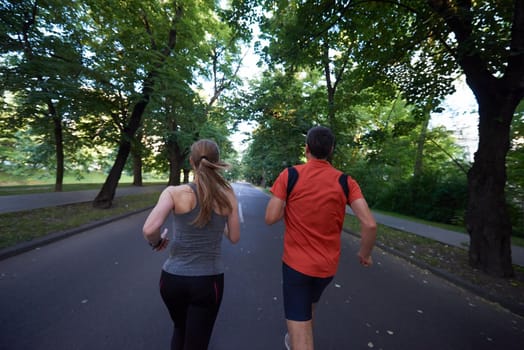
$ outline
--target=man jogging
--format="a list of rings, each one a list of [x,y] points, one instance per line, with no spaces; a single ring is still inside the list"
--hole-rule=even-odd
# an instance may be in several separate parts
[[[367,267],[372,265],[371,253],[376,239],[376,223],[357,182],[332,166],[328,160],[334,149],[334,136],[330,129],[318,125],[308,131],[305,149],[307,163],[295,166],[293,171],[287,169],[281,172],[271,189],[273,195],[266,208],[265,221],[270,225],[284,218],[285,224],[283,263],[282,271],[284,308],[288,332],[285,337],[286,348],[296,350],[310,350],[314,349],[313,334],[313,308],[320,298],[324,290],[333,278],[336,272],[340,255],[340,238],[347,204],[349,204],[360,223],[362,236],[358,257],[361,264]]]

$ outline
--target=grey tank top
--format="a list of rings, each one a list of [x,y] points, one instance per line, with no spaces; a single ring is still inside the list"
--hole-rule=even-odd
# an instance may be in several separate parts
[[[220,274],[224,272],[224,268],[222,259],[221,244],[227,217],[212,212],[211,219],[208,224],[201,228],[196,227],[191,224],[198,215],[200,208],[197,195],[197,203],[195,208],[189,212],[184,214],[175,214],[174,226],[175,230],[169,248],[169,256],[163,266],[163,270],[172,274],[184,276],[204,276]],[[190,183],[189,185],[196,195],[197,191],[195,183]]]

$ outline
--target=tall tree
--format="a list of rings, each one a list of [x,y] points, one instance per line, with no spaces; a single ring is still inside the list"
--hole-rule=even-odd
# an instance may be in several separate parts
[[[221,124],[230,125],[229,114],[222,109],[221,96],[237,86],[240,82],[238,71],[242,62],[240,47],[239,43],[250,36],[239,30],[238,26],[221,20],[220,16],[224,16],[224,11],[209,4],[207,10],[202,8],[198,9],[198,32],[194,31],[194,40],[201,43],[192,49],[194,74],[198,75],[199,79],[193,79],[180,74],[173,74],[170,79],[164,79],[160,89],[164,94],[158,99],[154,98],[154,119],[161,122],[162,128],[155,133],[161,135],[165,141],[165,155],[169,161],[169,185],[176,185],[180,184],[181,169],[187,175],[190,169],[187,159],[190,145],[199,138],[204,137],[210,129],[215,129],[217,125],[212,120],[211,116],[217,109],[221,111]],[[222,129],[228,134],[228,129]]]
[[[509,148],[509,128],[516,108],[524,95],[524,0],[503,0],[495,2],[463,0],[408,0],[386,1],[377,0],[370,2],[346,1],[323,1],[311,3],[310,10],[301,17],[305,30],[297,41],[300,47],[333,28],[349,27],[356,30],[352,39],[358,41],[359,53],[358,63],[372,71],[383,70],[397,82],[410,102],[424,101],[424,88],[431,85],[431,91],[441,91],[432,98],[441,98],[451,90],[451,80],[461,71],[477,99],[479,107],[479,147],[475,155],[475,161],[468,174],[469,202],[466,217],[466,225],[471,238],[469,253],[471,265],[493,275],[502,276],[513,276],[511,260],[511,227],[504,194],[506,179],[505,158]],[[413,76],[409,66],[414,63],[419,67]],[[301,2],[287,1],[290,6],[302,6]],[[269,12],[273,6],[267,6]]]
[[[246,173],[249,180],[259,184],[267,185],[272,183],[283,168],[299,163],[302,159],[306,133],[311,126],[317,123],[327,115],[313,112],[321,104],[325,105],[325,95],[316,92],[323,88],[319,82],[323,76],[315,71],[311,76],[273,70],[265,73],[259,81],[252,82],[250,91],[245,98],[249,101],[247,112],[252,115],[258,126],[253,133],[251,143],[243,160],[247,169]]]
[[[1,75],[5,78],[3,88],[14,93],[17,110],[11,115],[17,125],[26,125],[31,119],[33,130],[41,130],[48,138],[45,143],[54,144],[55,191],[62,191],[64,172],[64,132],[67,122],[73,122],[75,114],[72,103],[78,95],[80,87],[79,78],[82,71],[82,48],[80,43],[83,31],[75,25],[78,20],[78,7],[75,2],[64,7],[55,1],[49,1],[42,4],[37,1],[24,0],[16,3],[1,3],[0,8],[2,27],[0,50],[3,62]],[[28,119],[28,115],[34,116]],[[60,5],[61,11],[57,10]]]
[[[475,155],[474,164],[468,174],[469,192],[469,202],[466,217],[467,229],[471,238],[469,256],[471,265],[494,275],[503,276],[513,276],[511,256],[511,236],[512,228],[505,198],[506,172],[506,158],[510,145],[510,126],[517,106],[524,97],[524,0],[477,3],[470,1],[443,1],[429,0],[428,4],[446,25],[448,35],[453,32],[456,42],[452,49],[454,57],[466,75],[466,81],[476,97],[479,107],[479,146]]]
[[[155,87],[173,56],[174,49],[180,39],[178,35],[188,29],[183,27],[183,21],[189,6],[183,2],[163,3],[152,2],[146,4],[142,2],[131,0],[119,3],[120,7],[116,10],[114,2],[95,1],[89,3],[92,15],[92,26],[97,29],[98,36],[93,43],[107,48],[112,47],[117,56],[109,56],[109,60],[105,62],[106,68],[113,59],[121,59],[113,62],[117,63],[115,71],[121,74],[117,77],[108,77],[101,82],[112,83],[111,79],[120,78],[123,73],[128,77],[119,81],[126,83],[129,91],[136,91],[132,96],[129,96],[130,112],[123,129],[119,143],[117,156],[105,182],[95,199],[93,205],[100,208],[106,208],[111,206],[121,174],[124,168],[131,149],[132,142],[137,142],[135,136],[142,123],[142,118],[151,98],[155,92]],[[98,73],[103,76],[106,72],[102,70]],[[138,92],[134,87],[139,85]]]
[[[326,124],[337,133],[339,124],[335,114],[342,109],[337,103],[337,90],[339,85],[345,78],[349,70],[354,70],[356,66],[355,61],[357,47],[354,42],[348,40],[347,28],[333,27],[323,32],[312,34],[305,40],[303,33],[309,30],[314,31],[308,26],[318,24],[303,19],[309,17],[311,11],[318,11],[313,3],[306,3],[299,5],[300,1],[291,1],[271,4],[271,10],[276,15],[261,18],[262,38],[268,43],[262,50],[266,53],[265,57],[271,68],[282,64],[292,73],[301,69],[310,70],[317,70],[323,73],[324,80],[322,84],[325,88],[326,108]],[[328,20],[332,14],[328,11],[320,16],[319,21]],[[328,9],[324,5],[322,9]]]

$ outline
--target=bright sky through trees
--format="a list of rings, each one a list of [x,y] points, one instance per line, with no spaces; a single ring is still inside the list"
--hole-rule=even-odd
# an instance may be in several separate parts
[[[453,131],[459,145],[465,148],[470,160],[473,161],[473,155],[477,148],[478,144],[478,131],[477,127],[478,121],[478,106],[472,93],[462,77],[455,83],[456,92],[445,99],[442,104],[444,112],[431,114],[430,127],[444,126],[448,130]],[[255,53],[252,46],[250,47],[244,59],[242,67],[239,71],[240,77],[245,81],[257,78],[262,70],[257,65],[259,58]],[[246,133],[250,133],[254,127],[252,123],[242,122],[239,127],[240,130],[233,135],[232,140],[236,150],[240,153],[248,146],[243,142],[247,139]]]
[[[478,105],[473,94],[462,77],[455,84],[456,92],[445,99],[441,105],[445,110],[441,113],[432,113],[429,127],[443,126],[447,129],[453,131],[459,145],[464,146],[470,160],[473,161],[473,153],[477,150],[478,142]]]

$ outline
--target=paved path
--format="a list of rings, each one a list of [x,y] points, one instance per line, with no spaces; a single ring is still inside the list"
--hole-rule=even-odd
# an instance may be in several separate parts
[[[100,190],[86,190],[84,191],[60,192],[52,192],[35,194],[0,196],[0,213],[14,212],[51,206],[55,206],[79,202],[93,201]],[[446,244],[463,248],[467,248],[469,244],[469,237],[463,234],[431,226],[377,213],[373,213],[378,223],[404,231],[423,236],[439,241]],[[117,188],[116,197],[120,196],[143,193],[160,192],[165,186],[163,185],[138,187],[136,186]],[[514,264],[524,266],[524,248],[512,245],[512,260]],[[348,208],[348,213],[352,214],[352,210]]]
[[[407,232],[415,234],[429,238],[449,245],[467,249],[469,245],[469,237],[468,235],[455,232],[424,224],[419,223],[374,212],[373,214],[377,222],[384,225]],[[515,265],[524,266],[524,248],[516,245],[512,245],[512,260]],[[347,211],[349,214],[353,214],[349,206]]]
[[[99,192],[98,188],[97,190],[70,191],[66,192],[50,192],[20,195],[14,195],[0,196],[0,213],[4,213],[28,210],[52,206],[56,206],[68,204],[93,201]],[[153,186],[144,186],[140,187],[136,186],[122,187],[118,187],[116,191],[116,197],[134,194],[157,192],[160,192],[166,185],[155,185]]]
[[[40,350],[73,349],[135,350],[168,349],[172,330],[171,321],[158,293],[158,282],[161,266],[168,252],[154,253],[143,239],[140,229],[149,211],[143,211],[10,258],[0,261],[0,349],[19,350],[36,349]],[[360,241],[352,235],[343,233],[341,258],[337,274],[326,290],[315,312],[315,348],[322,350],[372,349],[427,350],[521,350],[524,343],[524,318],[482,298],[402,259],[379,249],[374,253],[375,264],[370,268],[361,267],[356,256]],[[263,213],[270,197],[248,184],[234,184],[242,211],[241,240],[236,246],[224,241],[225,287],[224,297],[208,350],[282,350],[285,328],[281,291],[281,260],[284,226],[282,222],[269,226],[264,223]],[[165,226],[172,229],[172,221]]]

